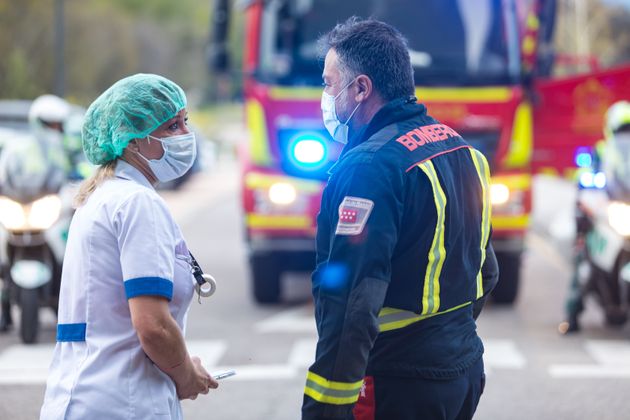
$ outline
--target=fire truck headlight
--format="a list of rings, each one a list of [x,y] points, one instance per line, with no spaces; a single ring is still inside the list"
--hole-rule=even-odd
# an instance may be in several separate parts
[[[624,203],[618,202],[611,202],[608,206],[608,218],[610,225],[619,235],[626,236],[630,236],[630,205]]]
[[[492,205],[501,205],[507,203],[510,198],[510,191],[508,187],[504,184],[496,183],[491,185],[490,191],[491,201]]]
[[[293,158],[299,164],[309,166],[317,166],[323,163],[326,157],[326,147],[322,140],[311,138],[305,138],[295,141],[293,144],[290,151]]]
[[[294,186],[288,183],[280,182],[272,184],[269,190],[269,200],[273,203],[279,205],[287,205],[291,204],[296,201],[297,196],[297,192]]]

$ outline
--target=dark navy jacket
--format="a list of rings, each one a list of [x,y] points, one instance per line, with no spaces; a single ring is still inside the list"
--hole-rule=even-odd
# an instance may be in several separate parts
[[[474,320],[485,297],[497,281],[498,271],[494,254],[489,242],[490,228],[489,167],[482,154],[469,146],[456,132],[427,115],[425,107],[411,97],[393,101],[384,106],[344,150],[331,175],[323,194],[317,234],[317,266],[313,276],[315,315],[319,337],[315,362],[308,371],[302,418],[346,417],[357,399],[365,374],[432,378],[452,378],[460,375],[481,357],[483,348]]]

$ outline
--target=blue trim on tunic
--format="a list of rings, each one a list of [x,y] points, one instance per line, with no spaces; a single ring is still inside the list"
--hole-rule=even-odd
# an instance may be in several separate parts
[[[142,277],[126,280],[124,281],[125,293],[128,300],[134,297],[148,295],[165,297],[170,301],[173,295],[173,284],[170,280],[158,277]]]
[[[57,324],[57,334],[56,338],[57,342],[80,342],[85,341],[86,331],[86,323],[75,323],[71,324]]]

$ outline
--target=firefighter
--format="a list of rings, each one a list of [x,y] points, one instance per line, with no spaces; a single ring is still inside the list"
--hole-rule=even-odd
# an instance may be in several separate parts
[[[477,334],[475,321],[487,296],[498,280],[498,268],[490,240],[489,166],[485,158],[452,129],[429,116],[426,107],[416,101],[412,66],[404,37],[395,29],[380,21],[351,18],[321,38],[325,53],[324,86],[321,103],[325,127],[336,141],[346,144],[338,161],[331,170],[317,221],[317,264],[312,280],[318,338],[316,357],[307,374],[302,411],[303,419],[336,418],[377,419],[471,419],[484,387],[483,344]]]

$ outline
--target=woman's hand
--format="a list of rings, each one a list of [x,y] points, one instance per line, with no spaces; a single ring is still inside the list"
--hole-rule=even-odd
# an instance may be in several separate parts
[[[152,296],[139,296],[129,300],[132,322],[144,351],[154,363],[174,381],[179,399],[194,399],[200,394],[207,394],[210,388],[217,388],[218,384],[203,367],[199,357],[189,357],[181,331],[170,313],[167,300],[163,298]]]
[[[211,376],[201,364],[201,360],[197,357],[191,357],[189,360],[190,366],[181,370],[186,373],[180,375],[174,374],[173,376],[176,386],[178,398],[181,400],[186,399],[195,400],[199,394],[207,394],[210,388],[215,389],[218,387],[218,382],[211,377]]]

